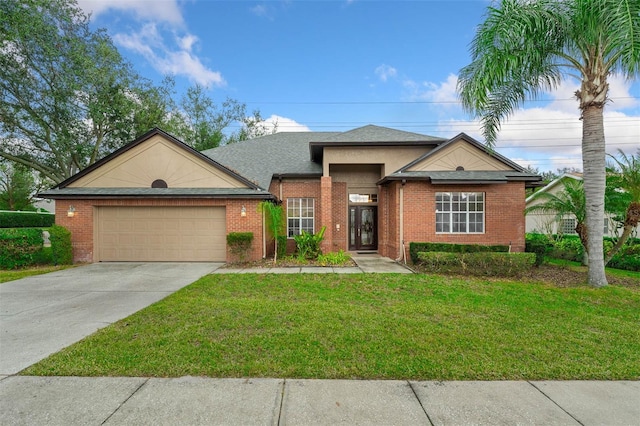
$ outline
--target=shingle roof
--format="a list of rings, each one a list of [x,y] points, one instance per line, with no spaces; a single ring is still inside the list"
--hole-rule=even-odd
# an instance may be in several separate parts
[[[268,189],[273,175],[322,175],[322,165],[311,161],[309,155],[309,142],[324,139],[338,134],[338,132],[282,132],[203,151],[203,154],[224,165],[228,168],[243,176],[256,182],[261,188]]]
[[[202,151],[203,154],[241,175],[257,183],[261,188],[268,189],[273,175],[322,175],[322,167],[320,157],[323,146],[384,145],[437,145],[446,139],[372,125],[368,125],[345,132],[283,132],[265,136],[233,144]]]
[[[128,197],[167,198],[165,197],[176,198],[196,197],[199,198],[259,198],[263,199],[274,198],[271,194],[266,191],[246,188],[103,188],[81,187],[68,187],[66,188],[54,188],[38,194],[39,197],[55,199],[74,198],[105,198],[114,197],[119,198]]]
[[[509,181],[515,181],[536,182],[540,180],[540,176],[534,174],[515,171],[412,171],[404,172],[398,171],[382,179],[379,183],[383,183],[392,180],[400,180],[404,179],[411,180],[428,180],[434,184],[462,184],[505,183]]]
[[[330,146],[397,146],[420,145],[429,145],[436,146],[446,141],[447,139],[410,132],[372,125],[369,125],[358,128],[337,134],[318,141],[314,140],[309,145],[312,161],[322,162],[323,148]]]
[[[361,144],[382,143],[388,142],[391,143],[396,142],[400,143],[407,142],[444,142],[446,139],[410,132],[373,125],[368,125],[348,131],[337,133],[318,142],[322,142],[326,144],[337,143],[356,143]]]

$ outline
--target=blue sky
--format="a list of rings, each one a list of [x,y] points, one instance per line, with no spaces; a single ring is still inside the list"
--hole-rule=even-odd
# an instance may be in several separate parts
[[[259,109],[268,122],[278,121],[278,131],[342,131],[368,124],[373,124],[449,138],[463,131],[481,140],[478,123],[462,110],[455,93],[458,71],[470,61],[468,47],[490,1],[483,0],[399,1],[346,0],[342,1],[94,0],[80,0],[79,4],[85,12],[92,13],[92,26],[105,28],[120,51],[143,76],[159,82],[166,73],[175,75],[179,92],[195,82],[204,85],[213,99],[220,102],[228,96],[246,104],[249,110]],[[540,100],[529,102],[504,125],[496,149],[501,153],[525,166],[530,164],[544,171],[564,167],[581,167],[580,143],[581,127],[577,103],[572,97],[578,84],[569,82]],[[619,148],[631,154],[640,146],[640,81],[628,82],[615,77],[610,80],[612,101],[606,109],[605,126],[609,153]]]

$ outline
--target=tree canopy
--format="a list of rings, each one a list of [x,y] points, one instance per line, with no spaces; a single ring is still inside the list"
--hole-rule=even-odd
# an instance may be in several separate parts
[[[201,86],[190,87],[180,103],[174,101],[176,83],[169,75],[159,86],[140,76],[120,54],[104,30],[92,31],[88,18],[77,6],[74,0],[24,0],[17,2],[0,0],[0,157],[34,170],[57,184],[155,126],[171,133],[197,149],[204,149],[266,133],[266,128],[261,128],[259,111],[247,118],[245,104],[228,98],[218,107]],[[229,132],[228,127],[233,123],[239,123],[239,131]]]
[[[608,76],[614,73],[635,77],[640,69],[640,3],[636,0],[502,0],[497,7],[489,6],[485,21],[478,29],[471,46],[472,62],[460,71],[458,88],[463,105],[469,111],[480,117],[486,142],[491,146],[495,143],[501,123],[529,98],[557,87],[563,79],[578,78],[581,87],[576,93],[583,126],[582,149],[586,206],[586,228],[589,238],[589,263],[588,282],[595,287],[607,285],[602,248],[605,182],[605,143],[603,119],[603,109],[609,99]]]

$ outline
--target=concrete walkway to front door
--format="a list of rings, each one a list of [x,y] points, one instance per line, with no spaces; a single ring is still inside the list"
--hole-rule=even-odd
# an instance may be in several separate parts
[[[380,256],[381,255],[375,254],[352,254],[352,258],[363,272],[368,273],[412,273],[412,271],[405,266],[389,258]]]

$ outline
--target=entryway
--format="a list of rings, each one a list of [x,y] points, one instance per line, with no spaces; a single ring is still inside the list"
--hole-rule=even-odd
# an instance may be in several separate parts
[[[369,251],[373,251],[377,250],[377,206],[349,206],[349,250],[356,251],[362,250]]]

